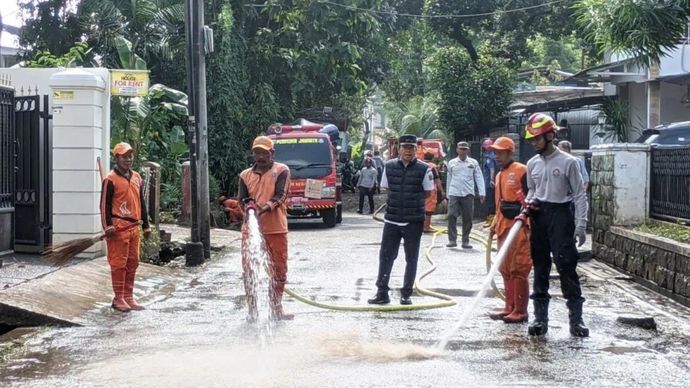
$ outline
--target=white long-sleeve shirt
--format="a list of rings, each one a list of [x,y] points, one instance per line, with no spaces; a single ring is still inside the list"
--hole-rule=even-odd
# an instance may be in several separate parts
[[[457,157],[448,162],[447,167],[447,196],[462,197],[475,194],[475,184],[479,196],[485,196],[485,189],[484,180],[481,168],[475,159],[468,157],[464,160]]]
[[[536,199],[541,202],[560,203],[573,202],[575,207],[575,225],[582,225],[587,223],[588,204],[577,159],[557,149],[553,153],[545,157],[536,155],[529,160],[527,164],[528,171],[527,178],[528,193],[527,200]]]

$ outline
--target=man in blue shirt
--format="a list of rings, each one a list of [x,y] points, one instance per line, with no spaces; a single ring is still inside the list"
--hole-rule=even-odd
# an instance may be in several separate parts
[[[494,216],[496,212],[494,198],[495,177],[498,172],[498,168],[495,156],[495,152],[491,149],[493,142],[489,137],[482,142],[482,148],[484,155],[483,168],[483,172],[486,194],[487,213],[486,226],[487,227],[491,225]]]

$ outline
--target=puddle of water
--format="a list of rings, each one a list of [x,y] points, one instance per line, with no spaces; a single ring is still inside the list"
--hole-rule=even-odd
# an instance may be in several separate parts
[[[452,336],[465,325],[480,302],[484,297],[485,294],[489,289],[493,280],[509,249],[512,241],[514,240],[523,224],[518,221],[511,228],[505,241],[495,258],[489,272],[484,279],[479,290],[473,299],[471,305],[464,311],[455,327],[454,327],[445,334],[439,342],[437,346],[439,350],[445,349]]]
[[[611,346],[600,349],[602,351],[609,352],[615,354],[620,355],[628,353],[654,353],[650,350],[637,347],[614,346]]]
[[[406,361],[425,360],[440,356],[441,352],[437,349],[422,346],[410,343],[396,343],[380,341],[372,341],[366,340],[354,335],[337,338],[324,338],[321,342],[321,352],[327,357],[340,359],[345,358],[361,361],[378,362]]]

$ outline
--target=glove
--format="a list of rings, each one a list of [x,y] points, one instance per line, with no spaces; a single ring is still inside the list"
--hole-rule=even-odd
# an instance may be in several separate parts
[[[114,236],[117,232],[116,228],[115,227],[111,225],[111,226],[106,227],[104,230],[106,237],[110,237]]]
[[[583,245],[586,241],[586,224],[578,224],[575,229],[575,233],[574,236],[577,242],[577,246],[579,247]]]

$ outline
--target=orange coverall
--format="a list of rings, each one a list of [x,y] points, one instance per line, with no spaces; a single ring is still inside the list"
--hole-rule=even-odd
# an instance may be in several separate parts
[[[289,168],[282,163],[274,162],[269,170],[261,174],[253,167],[244,170],[240,175],[239,199],[252,198],[260,207],[268,203],[272,209],[259,215],[259,224],[270,259],[271,279],[271,286],[269,290],[269,296],[273,315],[278,318],[283,317],[282,302],[282,297],[287,279],[288,242],[287,237],[288,228],[287,223],[287,209],[285,203],[290,182],[290,175]],[[243,255],[242,260],[243,265],[245,289],[249,310],[249,315],[255,317],[257,313],[256,298],[253,294],[254,286],[252,282],[253,276],[249,258]],[[248,243],[246,226],[246,222],[243,228],[242,252],[248,252],[245,248]]]
[[[530,241],[528,225],[524,225],[519,231],[499,269],[504,281],[506,297],[506,305],[503,311],[508,319],[526,319],[529,290],[528,277],[532,267],[530,248]],[[515,221],[506,217],[501,210],[501,202],[519,202],[521,198],[519,193],[527,193],[526,181],[527,167],[519,162],[511,162],[508,166],[502,169],[496,177],[495,202],[496,208],[496,222],[493,229],[497,237],[499,250],[504,244],[510,229]]]
[[[100,205],[102,226],[105,230],[108,226],[120,227],[138,221],[142,221],[142,229],[149,228],[148,216],[144,202],[142,186],[144,182],[138,172],[132,171],[129,179],[116,170],[112,170],[107,174],[102,183],[101,203]],[[131,307],[139,306],[133,297],[134,280],[140,257],[140,228],[133,228],[126,231],[118,232],[114,236],[106,238],[107,248],[107,257],[111,270],[112,284],[116,300],[123,300]]]

